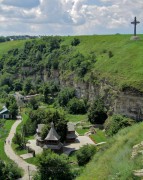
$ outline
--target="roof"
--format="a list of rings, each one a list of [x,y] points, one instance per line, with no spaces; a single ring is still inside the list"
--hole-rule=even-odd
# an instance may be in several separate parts
[[[58,145],[44,145],[43,148],[46,149],[51,148],[49,149],[56,150],[60,150],[63,146],[63,145],[60,141]]]
[[[42,132],[42,128],[46,125],[44,124],[38,124],[37,133],[41,133]]]
[[[77,137],[77,135],[73,133],[71,134],[67,134],[66,138],[68,139],[72,139]]]
[[[67,123],[68,131],[75,131],[75,127],[73,123],[69,122]]]
[[[47,140],[54,140],[55,141],[60,139],[60,137],[57,133],[54,127],[54,123],[52,121],[51,126],[51,128],[46,138],[44,139]]]
[[[0,112],[0,114],[2,114],[6,112],[10,112],[9,111],[6,106],[3,106],[3,108]]]

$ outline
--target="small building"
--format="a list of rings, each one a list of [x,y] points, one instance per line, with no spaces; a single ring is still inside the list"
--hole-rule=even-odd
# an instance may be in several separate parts
[[[3,108],[0,112],[0,118],[3,119],[8,119],[12,118],[12,116],[10,112],[5,105],[4,107],[3,105]]]
[[[69,122],[67,125],[67,132],[66,141],[69,142],[75,142],[77,135],[76,137],[75,131],[75,127],[73,123]]]
[[[45,146],[44,144],[43,148],[46,149],[50,149],[54,151],[55,152],[62,152],[63,150],[63,145],[60,141],[60,137],[61,138],[57,133],[54,127],[54,123],[52,121],[51,126],[51,128],[47,136],[44,141]]]
[[[37,132],[36,137],[36,145],[39,146],[40,146],[45,149],[50,149],[54,151],[55,152],[62,152],[63,150],[63,145],[60,141],[60,137],[61,138],[57,133],[54,127],[54,123],[52,121],[51,126],[51,128],[46,137],[44,140],[42,140],[41,135],[42,129],[44,126],[44,124],[38,124],[38,127],[36,131]]]

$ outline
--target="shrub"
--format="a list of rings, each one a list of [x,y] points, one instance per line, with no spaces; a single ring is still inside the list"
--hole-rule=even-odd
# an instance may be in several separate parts
[[[13,143],[15,144],[19,144],[17,145],[22,148],[23,144],[23,139],[21,134],[17,133],[16,133],[13,139]]]
[[[88,115],[88,119],[91,123],[102,124],[104,123],[107,118],[106,110],[105,109],[102,99],[98,98],[100,99],[95,100],[91,106],[89,108]]]
[[[67,157],[63,155],[59,155],[54,153],[49,150],[48,151],[44,151],[43,154],[38,156],[37,159],[38,168],[39,172],[34,179],[37,180],[37,177],[41,177],[39,179],[43,180],[47,180],[51,179],[56,180],[64,180],[62,179],[70,180],[74,178],[72,178],[72,174],[71,172],[69,163]]]
[[[109,51],[108,54],[109,58],[112,58],[113,56],[113,55],[112,51]]]
[[[17,166],[16,164],[12,163],[7,164],[1,160],[0,161],[0,179],[3,180],[10,180],[17,179],[21,177],[21,171]]]
[[[78,38],[74,38],[72,42],[71,43],[72,46],[78,46],[76,45],[80,44],[80,40]]]
[[[74,98],[70,100],[67,105],[69,113],[74,114],[85,114],[86,112],[86,106],[83,100],[80,100],[76,98]]]
[[[71,88],[66,87],[66,88],[63,89],[59,92],[58,97],[57,99],[59,104],[61,105],[59,106],[64,106],[62,107],[66,106],[70,99],[73,99],[71,98],[75,97],[75,90]]]
[[[91,159],[95,153],[96,151],[96,149],[94,145],[84,145],[84,146],[80,148],[80,149],[77,153],[76,155],[79,167],[80,166],[82,166],[88,163]]]
[[[121,115],[114,115],[110,117],[107,119],[107,120],[104,125],[106,132],[107,135],[111,136],[115,134],[121,129],[126,127],[129,126],[133,125],[135,122],[134,120],[127,118]]]

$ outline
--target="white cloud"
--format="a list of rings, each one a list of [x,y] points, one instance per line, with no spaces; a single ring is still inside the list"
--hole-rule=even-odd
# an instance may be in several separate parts
[[[137,16],[137,19],[141,21],[143,18],[143,1],[141,0],[94,0],[0,0],[0,15],[1,29],[6,29],[7,26],[6,33],[13,33],[15,28],[15,33],[20,33],[24,31],[19,28],[25,26],[27,31],[29,30],[29,33],[46,34],[53,34],[89,34],[104,33],[106,34],[111,33],[115,33],[120,31],[128,33],[132,31],[130,22],[133,20],[134,16]],[[138,26],[139,31],[141,26]],[[1,33],[4,32],[0,29]],[[10,24],[11,28],[8,28]],[[10,30],[13,29],[13,31]]]

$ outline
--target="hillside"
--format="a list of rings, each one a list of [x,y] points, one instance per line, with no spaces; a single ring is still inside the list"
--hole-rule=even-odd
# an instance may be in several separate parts
[[[143,52],[142,50],[143,40],[137,41],[130,41],[130,35],[106,35],[98,36],[76,36],[81,42],[76,46],[71,46],[71,43],[74,37],[59,37],[63,40],[59,44],[60,47],[53,49],[58,51],[58,58],[55,63],[59,63],[60,65],[64,63],[64,57],[69,58],[68,63],[71,64],[73,57],[76,53],[81,53],[90,64],[85,64],[86,68],[89,65],[87,72],[80,76],[86,80],[90,78],[91,71],[96,78],[98,76],[99,79],[105,78],[111,82],[121,88],[125,84],[138,89],[138,90],[143,91],[143,63],[142,58]],[[25,41],[11,41],[13,42],[0,43],[0,56],[5,53],[9,50],[19,48],[17,49],[24,48]],[[44,50],[47,49],[48,41],[44,41],[40,39],[35,40],[37,41],[33,41],[35,45],[34,50],[34,54],[40,51],[38,48],[36,50],[36,46],[45,44]],[[42,56],[38,64],[43,65],[43,69],[47,64],[46,59],[52,52],[47,53],[48,51],[44,52],[43,50]],[[75,71],[71,67],[64,69],[67,71],[66,75],[69,75],[71,71]],[[90,62],[89,56],[93,56],[94,60]],[[20,58],[12,65],[19,64]],[[30,66],[28,61],[26,59],[25,66],[29,66]],[[109,58],[109,51],[110,51],[113,56],[114,57]],[[65,52],[66,51],[65,55],[61,56],[60,52],[61,53]],[[33,61],[32,66],[36,66]],[[24,66],[21,62],[19,66]],[[73,63],[77,63],[74,60]],[[61,57],[59,58],[59,53]],[[79,68],[79,63],[77,65]],[[37,73],[39,70],[37,68]],[[60,68],[63,70],[63,67]],[[82,58],[84,57],[79,57]],[[84,64],[83,67],[84,69]],[[30,56],[30,52],[29,53]],[[27,61],[27,65],[26,64]],[[75,67],[76,68],[76,64]]]
[[[128,128],[122,129],[119,133],[109,140],[108,144],[98,152],[95,155],[93,159],[86,167],[83,172],[77,179],[78,180],[98,180],[103,179],[101,180],[114,179],[139,179],[133,175],[133,171],[136,170],[142,169],[142,154],[140,153],[132,159],[131,158],[133,147],[135,145],[139,143],[143,140],[143,133],[142,135],[143,127],[143,123],[140,123]],[[140,150],[141,151],[143,147],[141,147]]]
[[[97,58],[96,57],[97,62],[93,64],[93,70],[94,74],[100,76],[100,78],[107,78],[116,85],[120,87],[125,84],[136,88],[142,91],[143,91],[143,63],[142,58],[143,52],[142,50],[143,40],[137,41],[130,41],[130,39],[131,35],[109,35],[105,36],[87,36],[77,37],[79,38],[81,42],[76,48],[76,50],[80,52],[85,55],[86,55],[91,52],[94,52]],[[111,51],[114,57],[110,58],[109,59],[108,52]],[[65,44],[69,44],[69,39],[71,39],[72,38],[67,38]],[[143,37],[142,34],[141,37]]]
[[[143,79],[143,63],[142,59],[143,53],[142,48],[143,40],[135,41],[130,40],[131,35],[96,35],[92,36],[75,36],[77,37],[70,36],[66,37],[56,36],[42,37],[37,39],[26,41],[17,41],[1,43],[0,46],[0,71],[1,75],[0,82],[1,92],[21,91],[25,94],[43,93],[43,89],[44,83],[51,82],[58,83],[61,88],[67,86],[74,87],[79,98],[84,98],[90,101],[98,96],[103,97],[107,110],[113,113],[121,114],[138,120],[143,119],[142,107]],[[142,39],[143,35],[140,35]]]

